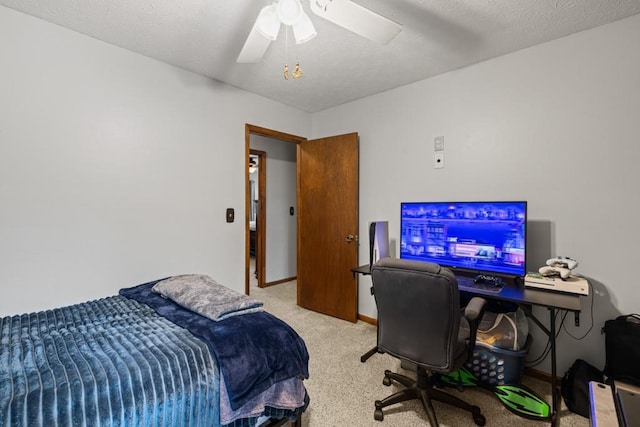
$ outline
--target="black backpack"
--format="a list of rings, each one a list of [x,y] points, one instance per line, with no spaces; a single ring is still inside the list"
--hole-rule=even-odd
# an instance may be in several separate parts
[[[575,413],[588,418],[590,413],[589,381],[604,382],[604,377],[603,372],[587,362],[581,359],[577,359],[565,374],[561,381],[561,393],[566,405],[568,409]]]
[[[608,378],[640,386],[640,315],[636,314],[620,316],[611,320],[606,320],[603,330],[605,334],[605,348],[606,360],[604,372]]]

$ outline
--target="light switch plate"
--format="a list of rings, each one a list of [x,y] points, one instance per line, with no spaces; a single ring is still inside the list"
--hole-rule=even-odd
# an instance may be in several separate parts
[[[444,168],[444,152],[440,151],[434,153],[434,168]]]

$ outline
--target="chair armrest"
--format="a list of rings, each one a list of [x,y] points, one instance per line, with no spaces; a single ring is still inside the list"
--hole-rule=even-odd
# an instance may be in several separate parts
[[[464,310],[464,318],[468,321],[469,325],[469,351],[468,360],[470,360],[473,352],[471,350],[475,345],[476,338],[478,325],[483,315],[486,303],[485,299],[478,297],[473,297],[466,306]]]
[[[486,304],[486,300],[482,298],[478,297],[473,297],[469,302],[465,308],[464,313],[464,317],[470,322],[477,322],[482,317]]]

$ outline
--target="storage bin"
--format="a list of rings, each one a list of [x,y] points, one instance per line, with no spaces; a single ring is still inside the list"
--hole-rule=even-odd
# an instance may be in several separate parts
[[[523,348],[519,350],[509,350],[492,346],[482,342],[477,341],[471,360],[465,365],[482,384],[493,385],[519,384],[523,375],[524,367],[524,362],[527,355],[532,340],[531,335],[527,335],[527,339]]]

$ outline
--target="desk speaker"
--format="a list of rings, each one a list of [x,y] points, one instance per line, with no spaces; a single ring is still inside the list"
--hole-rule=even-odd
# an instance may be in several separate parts
[[[373,265],[378,259],[389,257],[389,244],[388,225],[388,221],[377,221],[370,223],[369,229],[369,265]]]

